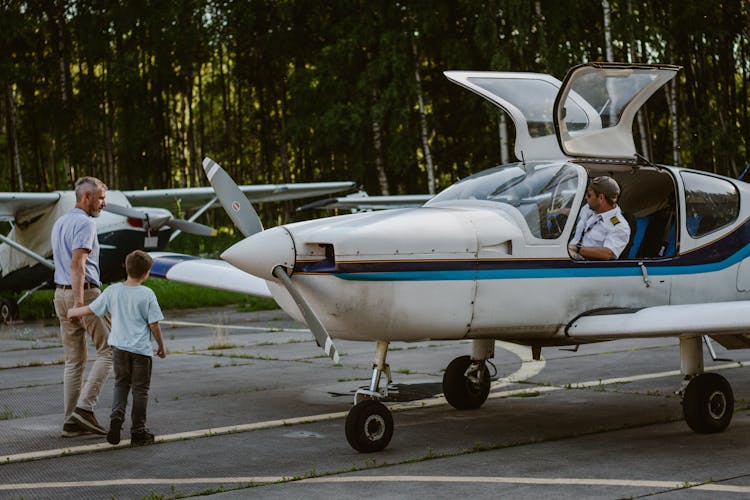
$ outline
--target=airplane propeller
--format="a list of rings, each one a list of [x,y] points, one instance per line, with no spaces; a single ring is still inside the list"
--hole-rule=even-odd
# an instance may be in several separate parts
[[[248,237],[259,232],[263,231],[263,226],[255,210],[252,205],[226,171],[210,158],[206,157],[203,162],[203,168],[220,202],[233,222],[245,237]]]
[[[216,230],[208,226],[198,223],[181,219],[174,218],[169,215],[159,215],[155,216],[134,208],[110,203],[107,203],[103,210],[119,215],[144,221],[144,227],[148,230],[157,230],[164,226],[172,227],[186,233],[202,236],[216,236]]]
[[[203,166],[207,176],[220,202],[232,220],[246,238],[263,231],[263,226],[255,210],[247,198],[240,190],[237,185],[221,166],[209,158],[204,158]],[[299,308],[319,347],[323,348],[325,352],[335,363],[339,363],[340,359],[338,352],[329,334],[309,304],[296,288],[290,278],[288,269],[282,265],[276,265],[272,271],[273,276],[279,280],[292,297]]]

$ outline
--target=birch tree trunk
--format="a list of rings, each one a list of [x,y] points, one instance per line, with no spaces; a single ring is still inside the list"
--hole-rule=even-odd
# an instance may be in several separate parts
[[[499,137],[500,143],[501,163],[505,164],[509,162],[508,138],[507,125],[507,119],[506,114],[503,110],[500,114],[500,118],[498,128]]]
[[[377,91],[373,90],[372,96],[373,104],[373,117],[372,121],[373,137],[375,152],[375,165],[382,196],[389,196],[389,192],[387,175],[384,167],[384,163],[382,151],[382,140],[381,127],[374,104],[375,105],[379,101]]]
[[[14,90],[12,85],[6,80],[5,89],[5,95],[6,99],[8,136],[10,144],[12,161],[15,169],[18,182],[18,190],[23,193],[24,189],[23,172],[22,174],[17,134],[17,128],[16,111]]]
[[[420,119],[422,146],[425,159],[427,173],[428,191],[429,194],[435,194],[435,178],[428,137],[426,117],[419,68],[419,64],[416,45],[414,38],[412,36],[412,44],[415,66],[415,70],[416,88],[418,100]]]
[[[65,4],[64,2],[57,14],[57,21],[56,25],[58,34],[58,47],[59,71],[61,99],[63,109],[67,114],[68,108],[68,95],[67,91],[68,87],[66,49],[65,39],[63,25],[65,21]],[[65,130],[60,130],[60,148],[62,152],[64,169],[69,179],[69,183],[71,188],[73,187],[77,178],[75,170],[70,163],[66,137],[67,133]]]

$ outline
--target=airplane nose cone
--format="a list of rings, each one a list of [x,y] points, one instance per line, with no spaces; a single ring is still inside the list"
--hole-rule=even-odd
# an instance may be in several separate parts
[[[274,268],[280,265],[291,268],[295,263],[295,247],[290,234],[282,225],[255,234],[233,245],[221,254],[221,258],[238,268],[252,275],[268,280],[274,280],[272,273]]]

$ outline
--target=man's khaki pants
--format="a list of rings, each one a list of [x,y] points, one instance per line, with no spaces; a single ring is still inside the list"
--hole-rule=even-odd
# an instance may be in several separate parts
[[[76,422],[70,417],[76,406],[85,410],[94,411],[101,389],[110,373],[112,366],[111,349],[107,343],[111,324],[109,314],[104,319],[93,315],[87,315],[78,320],[68,320],[67,311],[74,306],[74,292],[70,289],[56,288],[54,298],[55,311],[60,323],[60,329],[65,358],[64,373],[64,387],[65,423]],[[96,357],[85,384],[83,386],[83,376],[87,360],[86,334],[89,335],[96,349]],[[101,292],[98,288],[84,289],[84,305],[90,304]]]

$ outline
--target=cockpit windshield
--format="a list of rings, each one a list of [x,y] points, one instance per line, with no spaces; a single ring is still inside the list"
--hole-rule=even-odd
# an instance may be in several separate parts
[[[466,178],[444,190],[427,203],[428,205],[451,200],[486,200],[511,205],[521,212],[531,233],[538,238],[549,239],[557,238],[561,234],[578,188],[579,178],[577,169],[569,164],[535,162],[524,165],[519,163],[495,167]]]

